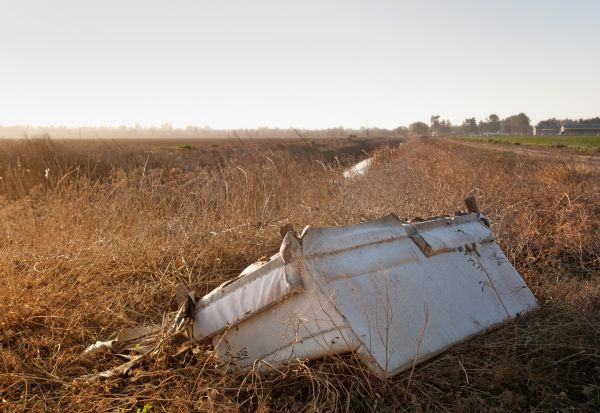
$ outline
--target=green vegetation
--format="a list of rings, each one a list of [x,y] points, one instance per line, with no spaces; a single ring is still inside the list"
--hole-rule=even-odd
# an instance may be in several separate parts
[[[191,145],[187,144],[181,144],[177,146],[177,149],[182,150],[190,150],[195,149],[195,147]]]
[[[579,151],[588,152],[600,152],[600,136],[476,136],[474,137],[461,137],[456,139],[468,142],[477,142],[499,144],[505,144],[549,147],[574,149]]]

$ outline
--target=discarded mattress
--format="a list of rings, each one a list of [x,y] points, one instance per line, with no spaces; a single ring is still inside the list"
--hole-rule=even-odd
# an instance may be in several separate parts
[[[310,360],[341,353],[354,352],[380,377],[389,377],[443,351],[449,347],[535,308],[536,300],[523,280],[499,248],[484,216],[477,212],[464,215],[438,218],[416,223],[403,222],[393,215],[362,224],[325,228],[307,227],[298,238],[291,230],[285,235],[279,252],[267,262],[253,264],[232,282],[226,283],[196,301],[190,334],[195,342],[211,342],[218,357],[231,368],[272,367],[299,360]]]

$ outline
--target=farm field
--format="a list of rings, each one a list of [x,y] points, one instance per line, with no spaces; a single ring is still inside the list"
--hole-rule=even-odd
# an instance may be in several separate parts
[[[0,141],[0,411],[164,412],[215,411],[554,411],[559,410],[596,411],[600,410],[600,166],[566,159],[534,158],[431,139],[413,139],[402,142],[390,139],[174,141],[170,140],[68,141],[42,139]],[[375,377],[351,354],[285,367],[272,374],[223,373],[210,356],[210,348],[146,362],[126,377],[75,383],[77,377],[117,365],[119,361],[110,354],[81,355],[85,347],[123,328],[161,322],[164,312],[176,310],[174,287],[183,281],[201,296],[238,273],[249,264],[279,250],[281,225],[339,225],[364,222],[393,212],[404,218],[451,214],[464,208],[463,198],[474,194],[482,211],[489,217],[501,248],[529,285],[541,305],[537,311],[458,346],[388,381]],[[341,176],[345,168],[371,155],[374,159],[367,174],[348,181]],[[589,148],[600,147],[599,138],[589,138]]]
[[[532,146],[541,147],[548,147],[560,149],[566,149],[589,153],[600,153],[600,136],[489,136],[487,137],[479,136],[473,137],[461,137],[457,139],[467,142],[476,142],[496,144]]]

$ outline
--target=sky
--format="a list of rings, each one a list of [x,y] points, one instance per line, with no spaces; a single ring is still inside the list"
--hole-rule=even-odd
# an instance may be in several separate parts
[[[600,117],[600,1],[594,0],[414,0],[227,1],[39,0],[0,0],[0,125],[76,126],[161,125],[166,122],[180,128],[188,125],[218,128],[288,127],[311,128],[375,126],[389,128],[429,119],[435,113],[455,124],[472,115],[481,120],[493,112],[503,117],[525,111],[535,122],[550,117]]]

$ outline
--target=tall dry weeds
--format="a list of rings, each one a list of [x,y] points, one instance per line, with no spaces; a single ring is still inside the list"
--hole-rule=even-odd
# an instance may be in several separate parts
[[[592,165],[530,158],[464,147],[442,141],[418,141],[378,149],[373,167],[365,176],[349,181],[341,179],[342,168],[367,153],[341,142],[315,142],[254,144],[204,142],[192,148],[161,144],[62,142],[40,140],[0,142],[0,409],[11,411],[133,411],[147,403],[156,411],[394,411],[553,410],[560,409],[597,410],[600,406],[600,230],[600,170]],[[133,376],[74,385],[73,378],[116,363],[110,356],[82,357],[83,348],[121,328],[160,321],[163,312],[174,308],[173,287],[183,281],[202,294],[240,272],[247,264],[278,249],[280,224],[338,225],[359,222],[393,212],[405,217],[438,215],[458,211],[465,195],[475,194],[482,210],[490,217],[500,244],[542,303],[539,312],[455,348],[419,366],[409,380],[408,373],[386,381],[374,377],[350,355],[292,366],[266,378],[250,373],[222,374],[205,351],[156,361],[133,371]]]

